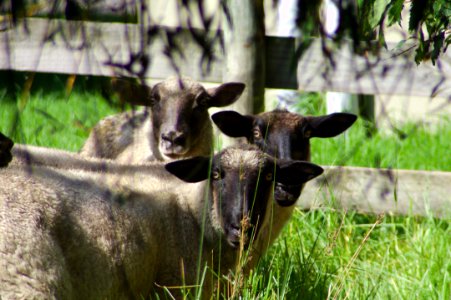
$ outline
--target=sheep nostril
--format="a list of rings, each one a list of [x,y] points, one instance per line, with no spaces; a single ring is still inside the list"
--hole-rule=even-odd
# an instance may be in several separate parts
[[[172,131],[161,135],[161,139],[166,142],[168,142],[175,145],[184,145],[186,140],[184,133]]]
[[[182,135],[180,136],[175,138],[173,141],[174,144],[177,145],[183,146],[185,143],[186,139],[184,135]]]
[[[232,224],[231,229],[230,231],[233,236],[240,237],[241,235],[241,230],[240,226],[233,225]]]
[[[172,132],[168,132],[170,133],[162,134],[161,135],[161,139],[167,142],[172,142],[174,137],[174,133]]]

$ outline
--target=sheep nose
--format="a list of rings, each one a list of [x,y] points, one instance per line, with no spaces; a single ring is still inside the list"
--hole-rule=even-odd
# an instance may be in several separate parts
[[[241,227],[238,225],[231,225],[231,233],[237,237],[240,237],[241,235]]]
[[[235,248],[238,248],[240,244],[241,230],[240,226],[234,225],[236,224],[231,224],[229,229],[228,236],[228,241],[231,246]]]
[[[176,145],[182,146],[185,144],[186,138],[184,133],[182,132],[170,131],[170,132],[162,134],[161,136],[162,140],[171,144]]]

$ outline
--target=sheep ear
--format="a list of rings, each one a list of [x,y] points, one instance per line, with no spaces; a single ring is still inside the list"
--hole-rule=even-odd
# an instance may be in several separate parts
[[[152,92],[152,88],[146,85],[137,83],[137,82],[131,79],[121,78],[113,78],[111,81],[111,87],[113,92],[117,93],[119,98],[122,103],[127,103],[132,105],[151,106],[152,104],[152,97],[151,99]]]
[[[295,185],[299,185],[308,181],[318,176],[323,173],[323,168],[315,164],[308,162],[304,161],[282,160],[277,160],[277,168],[276,172],[275,181],[288,186]]]
[[[6,167],[11,162],[12,158],[11,150],[14,144],[12,140],[7,137],[0,132],[0,167]]]
[[[303,133],[304,137],[308,138],[313,137],[328,138],[336,136],[340,134],[350,127],[356,120],[357,116],[353,114],[347,113],[332,113],[332,114],[321,116],[312,116],[306,117],[306,122],[303,128]]]
[[[249,137],[252,131],[253,121],[253,116],[244,116],[234,111],[222,111],[212,115],[212,120],[223,133],[231,137]]]
[[[209,107],[221,107],[229,105],[235,102],[241,95],[245,88],[245,84],[236,82],[232,82],[228,83],[225,83],[215,88],[206,89],[211,98],[208,104]]]
[[[166,170],[180,179],[186,182],[191,183],[199,182],[207,179],[209,174],[210,164],[210,157],[199,157],[201,156],[188,159],[171,162],[166,164],[165,167]]]

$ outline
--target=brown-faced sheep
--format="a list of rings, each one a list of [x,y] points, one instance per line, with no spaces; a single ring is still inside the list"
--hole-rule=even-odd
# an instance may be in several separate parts
[[[213,147],[213,138],[212,125],[208,111],[209,107],[222,107],[231,104],[236,101],[244,90],[244,84],[231,82],[222,84],[217,87],[207,89],[197,82],[189,78],[183,77],[171,77],[151,87],[143,86],[134,86],[127,81],[115,79],[113,86],[126,102],[147,107],[141,111],[125,112],[117,115],[106,117],[95,126],[80,152],[84,156],[106,158],[134,164],[157,160],[166,161],[202,155],[211,155]]]
[[[231,82],[219,85],[218,87],[206,89],[201,85],[193,80],[185,77],[170,77],[151,88],[145,85],[139,85],[123,79],[112,79],[113,89],[118,92],[122,101],[133,104],[147,106],[145,110],[127,112],[107,117],[99,122],[93,129],[84,145],[80,151],[80,156],[88,159],[81,159],[79,155],[66,151],[41,147],[17,144],[12,148],[13,164],[22,164],[43,165],[60,168],[74,168],[92,170],[96,168],[103,169],[103,158],[108,163],[112,160],[127,164],[141,164],[153,161],[167,161],[195,156],[210,155],[213,149],[213,140],[212,123],[209,116],[208,108],[226,106],[236,101],[244,90],[244,84]],[[7,152],[2,157],[8,160]]]

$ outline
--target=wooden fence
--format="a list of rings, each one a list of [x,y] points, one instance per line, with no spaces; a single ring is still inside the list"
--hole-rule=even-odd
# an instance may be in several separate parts
[[[297,63],[297,68],[293,68],[295,52],[295,38],[266,36],[266,87],[271,88],[288,88],[306,91],[336,91],[350,93],[391,95],[436,96],[451,100],[451,55],[448,50],[435,67],[429,61],[416,66],[412,57],[414,48],[412,44],[405,45],[401,48],[390,51],[382,51],[380,56],[366,58],[353,55],[346,45],[334,53],[335,68],[331,67],[320,48],[322,43],[315,39],[310,47]],[[0,69],[9,69],[21,71],[110,76],[120,71],[111,66],[111,62],[118,64],[127,64],[132,56],[139,52],[140,38],[140,27],[135,24],[66,21],[54,19],[30,19],[26,21],[27,27],[20,26],[3,30],[0,34]],[[202,62],[202,49],[193,41],[190,33],[186,30],[178,33],[175,41],[182,50],[183,56],[175,53],[172,59],[167,56],[168,43],[164,36],[171,32],[176,32],[175,28],[161,27],[159,38],[155,39],[148,50],[152,59],[145,76],[149,78],[164,78],[175,73],[174,64],[179,68],[180,73],[200,81],[211,82],[222,82],[224,56],[218,42],[212,45],[214,59],[207,72],[206,66]]]
[[[451,172],[439,172],[390,169],[380,169],[349,167],[330,167],[325,169],[325,173],[306,186],[298,203],[303,209],[312,209],[326,207],[356,210],[363,213],[370,213],[379,214],[386,213],[396,215],[408,215],[433,216],[443,218],[451,218],[451,200],[450,192]]]
[[[335,68],[331,66],[320,50],[320,40],[315,40],[293,69],[295,58],[295,39],[272,36],[266,36],[266,87],[298,89],[304,91],[336,91],[349,93],[424,96],[439,96],[451,101],[451,55],[449,50],[434,67],[428,62],[417,66],[412,59],[413,44],[383,52],[377,57],[357,57],[345,46],[334,52]],[[136,24],[84,22],[29,18],[24,26],[4,28],[0,33],[0,69],[36,72],[110,76],[123,72],[117,65],[128,65],[139,51],[141,43],[140,26]],[[390,212],[401,214],[410,213],[424,215],[431,214],[438,217],[450,217],[451,197],[451,173],[351,168],[330,168],[325,175],[308,185],[299,205],[305,208],[329,205],[372,213]],[[164,78],[177,72],[203,82],[222,82],[224,56],[219,43],[213,44],[212,53],[214,59],[208,66],[202,59],[202,50],[192,39],[190,32],[174,28],[160,27],[158,36],[147,50],[151,58],[150,64],[145,74],[147,78]],[[176,39],[170,41],[179,45],[181,52],[168,56],[168,36],[177,31]],[[332,204],[329,199],[335,199]]]

